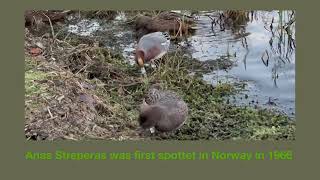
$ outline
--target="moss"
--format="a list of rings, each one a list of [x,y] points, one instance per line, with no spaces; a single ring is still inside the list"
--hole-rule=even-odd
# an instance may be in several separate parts
[[[47,91],[47,87],[44,83],[38,83],[43,80],[46,80],[47,74],[43,72],[39,71],[29,70],[30,71],[26,71],[25,76],[25,92],[26,97],[28,97],[37,94],[42,94],[46,92]]]
[[[39,107],[41,103],[38,100],[39,98],[46,97],[49,93],[48,85],[46,83],[47,77],[48,77],[46,73],[36,69],[37,65],[37,63],[36,59],[34,59],[27,57],[25,60],[25,100],[27,113],[30,110],[35,109]]]
[[[25,60],[25,71],[28,71],[37,67],[37,61],[34,59],[30,57],[26,57]]]
[[[234,86],[232,84],[226,83],[219,83],[215,88],[215,92],[221,96],[231,95],[232,94],[236,92],[234,91],[236,91]]]

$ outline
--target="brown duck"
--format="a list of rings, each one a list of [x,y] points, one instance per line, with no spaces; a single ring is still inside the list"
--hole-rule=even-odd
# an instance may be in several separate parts
[[[139,120],[140,126],[144,129],[150,129],[151,133],[152,133],[156,130],[160,132],[167,132],[175,130],[181,127],[187,118],[188,112],[188,107],[181,97],[180,97],[175,93],[171,91],[167,91],[159,90],[158,86],[154,86],[150,88],[150,89],[142,103],[140,111]]]
[[[176,35],[180,34],[180,36],[190,34],[187,32],[193,32],[195,29],[194,24],[194,20],[192,17],[173,12],[162,12],[158,15],[153,17],[143,15],[136,18],[135,24],[135,28],[137,33],[137,38],[139,39],[144,35],[150,33],[159,31],[162,32],[169,32],[172,34]]]

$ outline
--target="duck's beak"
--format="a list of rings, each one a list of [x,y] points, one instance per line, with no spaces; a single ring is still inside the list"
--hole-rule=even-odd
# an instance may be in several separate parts
[[[141,69],[141,71],[142,75],[146,76],[146,71],[144,66],[144,62],[142,58],[140,56],[137,61],[138,64]]]
[[[139,56],[137,63],[138,61],[138,65],[141,67],[144,67],[144,62],[142,58],[140,57]]]

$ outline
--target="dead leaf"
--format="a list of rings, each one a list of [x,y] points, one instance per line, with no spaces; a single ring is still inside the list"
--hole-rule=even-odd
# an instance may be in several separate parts
[[[41,54],[42,53],[42,49],[40,48],[31,48],[30,50],[30,54],[34,56],[37,56]]]

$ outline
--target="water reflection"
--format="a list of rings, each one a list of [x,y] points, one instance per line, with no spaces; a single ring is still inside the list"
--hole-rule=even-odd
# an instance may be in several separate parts
[[[248,84],[246,93],[250,98],[236,98],[240,99],[236,103],[249,105],[252,101],[257,102],[262,106],[267,106],[271,108],[278,108],[290,115],[294,115],[295,103],[295,11],[243,11],[236,13],[236,11],[222,11],[220,12],[208,12],[200,13],[198,17],[198,24],[199,28],[195,35],[189,38],[193,57],[202,61],[207,61],[219,59],[222,57],[227,57],[235,63],[235,67],[227,71],[222,71],[213,72],[204,76],[204,79],[214,84],[225,81],[230,82],[244,81]]]

